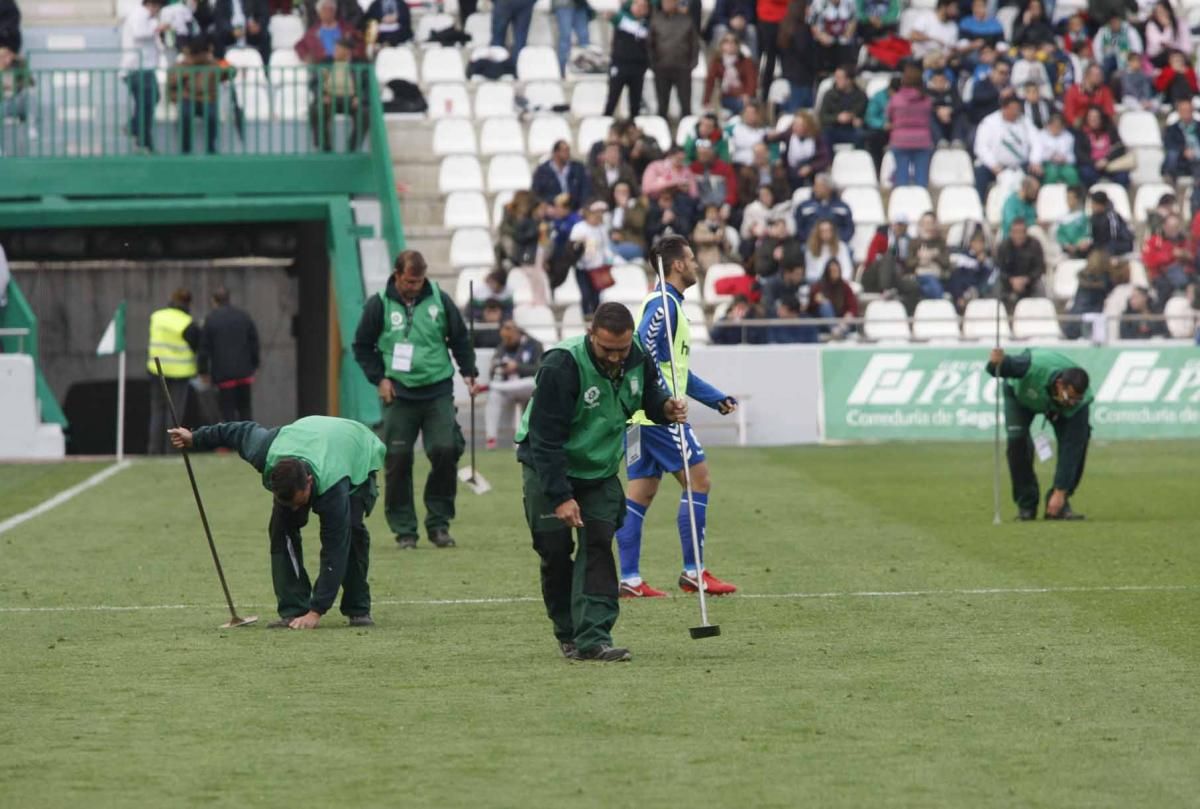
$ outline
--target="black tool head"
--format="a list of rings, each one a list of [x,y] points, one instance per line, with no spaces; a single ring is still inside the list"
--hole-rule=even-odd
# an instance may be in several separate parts
[[[692,639],[697,639],[720,636],[721,632],[719,625],[704,625],[706,626],[693,627],[688,630]]]

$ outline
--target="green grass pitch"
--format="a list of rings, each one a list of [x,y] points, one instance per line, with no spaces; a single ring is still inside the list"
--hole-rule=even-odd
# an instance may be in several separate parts
[[[992,449],[986,445],[911,445],[711,451],[714,480],[708,554],[714,572],[741,585],[742,594],[710,603],[722,637],[692,642],[686,629],[698,623],[697,599],[677,594],[676,486],[670,482],[648,520],[642,573],[676,597],[624,605],[615,638],[635,652],[631,665],[569,664],[559,657],[537,595],[536,558],[521,520],[519,474],[510,453],[487,454],[480,465],[496,490],[482,497],[460,489],[457,550],[395,550],[379,509],[371,518],[376,629],[351,631],[335,611],[315,632],[268,631],[272,613],[265,527],[270,499],[249,467],[234,457],[197,457],[196,470],[232,590],[242,612],[261,615],[259,626],[220,632],[226,613],[180,460],[141,461],[49,513],[0,535],[0,807],[565,807],[656,806],[1167,807],[1200,805],[1200,634],[1200,502],[1196,488],[1199,442],[1093,445],[1077,506],[1090,520],[1075,524],[1015,524],[1005,482],[1004,526],[992,526]],[[0,520],[89,475],[95,466],[0,466]],[[304,534],[311,561],[318,545],[315,520]]]

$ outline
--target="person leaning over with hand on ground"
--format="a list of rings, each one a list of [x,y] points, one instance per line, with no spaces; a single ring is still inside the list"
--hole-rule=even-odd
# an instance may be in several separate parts
[[[377,387],[383,406],[384,441],[387,447],[385,514],[400,549],[415,548],[418,538],[417,517],[414,505],[412,471],[414,447],[419,434],[432,467],[424,489],[425,525],[429,541],[440,549],[456,545],[448,530],[454,518],[458,460],[466,447],[454,408],[452,355],[469,388],[474,389],[477,373],[474,350],[461,314],[451,298],[426,276],[427,264],[419,251],[405,250],[398,255],[387,288],[367,300],[353,342],[354,357],[370,382]]]
[[[681,393],[727,416],[737,410],[737,401],[689,371],[690,326],[682,307],[684,291],[698,283],[700,266],[686,239],[669,235],[652,248],[650,260],[653,267],[661,259],[666,279],[669,311],[664,312],[661,289],[657,288],[644,299],[638,319],[637,339],[640,347],[658,363],[660,377],[670,391],[672,344],[679,381],[686,383]],[[671,474],[684,486],[683,463],[678,435],[672,427],[658,426],[640,412],[634,415],[626,435],[627,472],[629,480],[625,520],[617,534],[621,565],[620,597],[662,597],[667,594],[642,581],[639,568],[643,522],[665,472]],[[701,585],[698,570],[702,567],[709,496],[711,483],[705,454],[689,423],[681,427],[686,442],[695,511],[696,531],[702,559],[696,560],[692,540],[688,498],[684,494],[679,501],[677,521],[684,566],[677,585],[685,592],[696,592],[699,586],[716,596],[735,592],[737,587],[719,579],[705,569]]]
[[[221,447],[235,450],[262,475],[263,486],[273,493],[274,501],[269,527],[272,578],[280,619],[267,625],[272,628],[315,629],[342,589],[341,610],[352,626],[373,626],[367,577],[370,540],[364,520],[370,513],[377,498],[376,472],[384,465],[385,447],[368,427],[353,420],[311,415],[281,428],[269,429],[251,421],[223,423],[191,431],[185,428],[168,429],[171,444],[178,449],[214,450]],[[320,518],[320,571],[313,586],[304,567],[301,530],[307,523],[310,510]]]
[[[1013,491],[1013,498],[1019,508],[1018,519],[1024,521],[1036,519],[1040,496],[1039,485],[1033,465],[1034,444],[1029,431],[1036,416],[1042,416],[1053,426],[1059,453],[1052,489],[1047,494],[1045,520],[1081,520],[1084,516],[1071,510],[1070,499],[1082,479],[1090,435],[1089,406],[1093,399],[1087,372],[1065,356],[1045,349],[1030,349],[1009,357],[1000,347],[991,351],[986,369],[989,374],[1006,380],[1003,389],[1007,435],[1007,456]]]
[[[588,334],[563,341],[544,354],[533,395],[517,437],[517,457],[522,466],[524,507],[534,547],[539,556],[543,600],[562,654],[568,659],[615,662],[631,660],[629,650],[612,646],[611,631],[619,615],[617,574],[611,542],[624,517],[624,499],[619,478],[626,423],[639,409],[656,423],[686,423],[687,401],[670,398],[652,358],[634,343],[634,319],[623,305],[610,301],[596,309]],[[577,530],[577,547],[573,541],[572,529]]]

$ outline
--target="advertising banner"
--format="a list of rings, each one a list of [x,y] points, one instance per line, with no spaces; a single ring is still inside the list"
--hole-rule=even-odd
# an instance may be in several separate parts
[[[822,352],[822,436],[826,441],[913,440],[991,440],[995,421],[996,383],[984,370],[989,348],[930,347],[876,348],[829,347]],[[1200,438],[1200,350],[1193,346],[1145,344],[1132,347],[1053,346],[1049,347],[1077,361],[1089,374],[1095,398],[1090,417],[1096,438]],[[1014,354],[1024,349],[1010,346],[1005,350]]]

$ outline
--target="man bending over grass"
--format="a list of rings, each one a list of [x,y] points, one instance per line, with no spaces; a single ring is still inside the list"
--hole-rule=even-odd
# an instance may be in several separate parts
[[[345,419],[312,415],[281,428],[267,429],[252,421],[223,423],[190,431],[182,427],[168,430],[172,445],[179,449],[234,449],[262,475],[263,486],[273,493],[274,504],[269,524],[272,575],[280,619],[267,625],[272,628],[314,629],[342,589],[341,612],[349,618],[350,626],[371,626],[370,593],[367,577],[370,539],[364,522],[378,495],[376,472],[383,467],[386,447],[365,424]],[[307,522],[310,509],[320,517],[320,570],[314,587],[304,567],[300,530]]]

